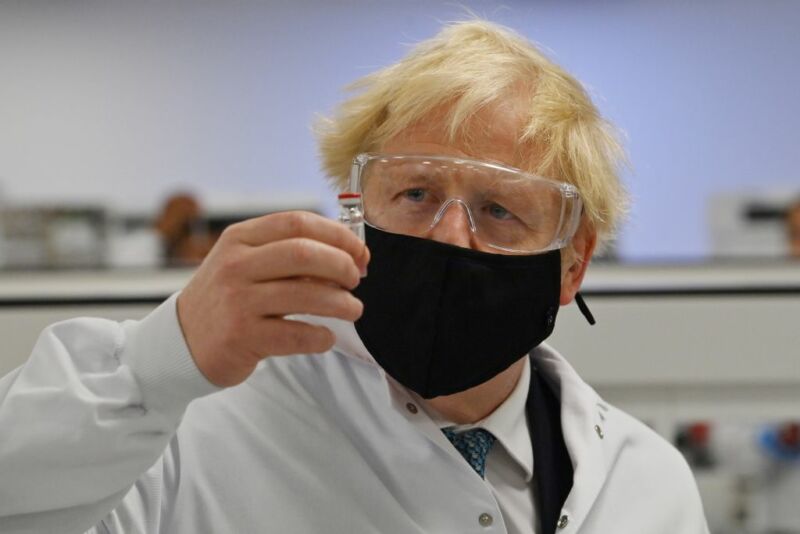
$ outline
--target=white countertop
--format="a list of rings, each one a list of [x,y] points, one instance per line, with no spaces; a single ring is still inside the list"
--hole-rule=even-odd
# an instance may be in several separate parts
[[[28,299],[35,300],[58,299],[62,300],[99,298],[162,299],[183,287],[191,277],[193,269],[164,269],[160,270],[138,269],[110,269],[93,271],[83,270],[67,271],[0,272],[0,301]]]
[[[701,263],[681,265],[619,264],[597,263],[589,267],[583,289],[587,293],[682,291],[786,290],[800,291],[800,262]],[[81,270],[49,271],[0,271],[0,301],[60,299],[161,299],[182,288],[192,276],[193,269],[111,269],[92,271]]]

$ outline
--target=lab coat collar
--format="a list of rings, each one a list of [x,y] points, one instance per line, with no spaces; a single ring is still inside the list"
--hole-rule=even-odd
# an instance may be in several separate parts
[[[333,349],[334,350],[347,356],[355,358],[370,365],[380,367],[364,345],[356,330],[353,322],[346,321],[339,319],[310,315],[293,315],[286,318],[326,327],[334,334],[336,340]]]

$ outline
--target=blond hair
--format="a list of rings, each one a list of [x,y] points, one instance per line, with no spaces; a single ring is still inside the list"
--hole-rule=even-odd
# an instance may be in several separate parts
[[[382,144],[439,107],[447,105],[446,127],[451,141],[455,140],[476,111],[522,90],[527,106],[522,128],[518,133],[518,146],[531,148],[520,167],[527,171],[571,183],[577,187],[584,201],[585,219],[597,232],[600,246],[613,236],[626,207],[626,195],[617,173],[625,157],[611,125],[603,119],[580,83],[546,57],[532,44],[512,31],[487,21],[472,20],[448,25],[432,38],[420,43],[404,58],[397,63],[366,76],[348,87],[355,95],[340,105],[331,118],[320,118],[316,126],[324,171],[341,190],[346,187],[353,158],[359,153],[378,150]]]

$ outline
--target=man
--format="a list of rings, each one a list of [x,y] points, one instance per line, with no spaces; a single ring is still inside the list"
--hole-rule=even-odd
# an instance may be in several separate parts
[[[605,403],[555,351],[540,343],[552,330],[557,309],[575,299],[596,244],[610,238],[624,199],[616,174],[618,145],[579,84],[520,37],[486,22],[452,24],[398,63],[360,81],[356,95],[319,129],[324,166],[340,188],[360,193],[367,223],[367,247],[342,225],[307,213],[283,213],[245,222],[227,230],[186,288],[140,322],[115,323],[84,318],[55,325],[43,333],[28,363],[0,381],[0,424],[5,431],[0,447],[0,532],[213,532],[550,533],[554,532],[707,533],[697,490],[683,458],[649,429]]]

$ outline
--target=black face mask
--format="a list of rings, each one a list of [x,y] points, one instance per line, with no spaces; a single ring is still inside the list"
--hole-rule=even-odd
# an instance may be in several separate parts
[[[560,250],[535,255],[517,256],[487,253],[420,238],[390,233],[366,226],[366,240],[372,254],[368,275],[353,292],[364,304],[363,316],[354,325],[365,346],[384,370],[400,383],[427,399],[462,391],[487,381],[524,356],[550,335],[554,327],[559,305],[561,270]]]

